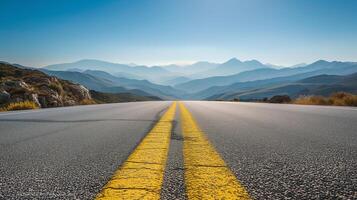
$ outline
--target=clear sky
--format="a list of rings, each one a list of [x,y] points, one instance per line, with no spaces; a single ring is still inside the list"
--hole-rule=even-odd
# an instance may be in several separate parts
[[[256,59],[266,63],[285,65],[291,65],[303,62],[312,62],[319,59],[351,61],[357,61],[357,0],[141,0],[21,0],[0,0],[0,60],[31,66],[41,66],[49,64],[74,61],[87,58],[99,59],[122,63],[154,64],[175,63],[184,63],[203,60],[215,62],[221,62],[233,57],[244,60],[251,59]]]

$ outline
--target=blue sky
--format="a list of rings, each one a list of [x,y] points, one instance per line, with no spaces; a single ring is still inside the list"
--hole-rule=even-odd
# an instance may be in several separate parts
[[[291,65],[303,62],[312,62],[319,59],[351,61],[357,61],[357,1],[353,0],[195,0],[99,0],[94,1],[90,0],[0,0],[0,60],[31,66],[43,66],[49,64],[74,61],[87,58],[99,59],[122,63],[155,64],[178,63],[185,63],[204,60],[215,62],[222,62],[232,57],[244,60],[257,59],[263,62],[284,65]]]

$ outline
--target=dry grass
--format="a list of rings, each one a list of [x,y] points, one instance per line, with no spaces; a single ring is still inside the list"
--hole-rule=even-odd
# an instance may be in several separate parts
[[[348,93],[338,92],[340,93],[336,93],[330,96],[329,101],[332,105],[341,106],[357,106],[357,95],[353,95]]]
[[[294,104],[313,105],[325,105],[344,106],[357,106],[357,95],[355,95],[343,92],[333,93],[330,97],[314,96],[302,96],[293,101]]]
[[[319,96],[300,96],[300,97],[296,99],[293,103],[295,104],[310,105],[328,105],[328,103],[325,97]]]
[[[0,109],[0,111],[7,111],[20,110],[37,109],[39,108],[34,102],[30,101],[26,101],[22,102],[17,102],[11,103],[4,107]]]
[[[83,105],[88,105],[97,104],[97,102],[92,99],[85,99],[81,101],[80,104]]]

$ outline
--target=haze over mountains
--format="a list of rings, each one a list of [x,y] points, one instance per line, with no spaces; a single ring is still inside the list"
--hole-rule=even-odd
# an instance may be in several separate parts
[[[181,66],[177,65],[157,66],[146,66],[112,63],[104,61],[88,59],[82,60],[76,62],[50,65],[43,68],[45,69],[59,71],[74,71],[97,70],[105,71],[119,77],[122,77],[138,79],[144,79],[162,84],[168,81],[184,77],[186,80],[190,80],[200,78],[205,78],[215,76],[222,76],[236,74],[244,71],[262,68],[270,68],[271,66],[263,64],[256,60],[246,61],[243,62],[235,58],[233,58],[221,64],[201,61],[190,65]]]
[[[259,99],[281,94],[287,94],[292,96],[316,94],[323,95],[328,95],[332,92],[338,90],[355,93],[357,86],[356,82],[357,62],[345,62],[320,60],[310,64],[300,64],[289,67],[284,67],[268,64],[264,64],[256,60],[241,61],[236,58],[233,58],[223,63],[212,63],[203,61],[183,66],[173,64],[164,66],[149,66],[129,64],[120,64],[97,60],[88,59],[75,62],[50,65],[42,68],[40,70],[50,75],[75,82],[83,85],[90,89],[103,92],[118,93],[130,93],[145,96],[154,96],[164,99],[222,99],[229,100],[234,98],[247,99]],[[324,75],[335,75],[331,77],[347,77],[351,84],[331,81],[328,85],[324,80]],[[308,83],[304,80],[316,80],[316,84]]]

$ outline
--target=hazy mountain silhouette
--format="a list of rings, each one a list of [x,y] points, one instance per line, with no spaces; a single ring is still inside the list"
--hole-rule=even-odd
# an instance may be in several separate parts
[[[127,79],[129,78],[117,77],[112,75],[106,72],[97,70],[87,70],[82,73],[93,75],[92,76],[100,78],[103,80],[108,80],[110,81],[117,86],[121,86],[126,88],[129,89],[137,89],[142,90],[155,96],[166,99],[177,98],[179,98],[186,94],[182,91],[178,90],[170,86],[161,85],[152,83],[149,81],[145,80]]]
[[[172,64],[174,65],[161,66],[165,69],[172,72],[180,74],[184,76],[188,76],[194,74],[207,71],[208,70],[212,69],[218,66],[220,64],[207,62],[203,61],[199,61],[201,62],[197,62],[190,65],[183,65],[183,66]]]
[[[222,86],[229,85],[234,83],[258,80],[270,79],[272,78],[289,76],[298,74],[311,72],[311,74],[307,74],[305,78],[309,76],[313,76],[322,74],[341,75],[349,74],[357,72],[357,63],[351,62],[336,62],[338,61],[329,62],[322,60],[320,60],[309,65],[303,67],[285,68],[279,69],[267,68],[263,68],[249,71],[245,71],[240,73],[228,76],[216,76],[203,79],[198,79],[194,80],[174,86],[179,89],[184,90],[191,93],[195,93],[209,88],[213,86]]]
[[[56,71],[46,70],[42,69],[45,73],[78,83],[82,84],[90,89],[102,92],[119,93],[127,92],[143,96],[155,96],[159,97],[163,99],[169,99],[178,98],[184,95],[183,92],[173,88],[169,86],[165,86],[152,83],[146,80],[138,80],[119,77],[114,76],[106,72],[97,70],[87,70],[83,72],[63,71]]]
[[[357,93],[357,73],[343,76],[333,75],[320,75],[311,77],[290,83],[284,83],[273,86],[266,85],[258,89],[250,89],[233,92],[224,93],[220,94],[216,94],[212,96],[206,99],[221,99],[230,100],[236,98],[243,100],[256,99],[270,98],[276,95],[287,95],[293,98],[295,98],[301,95],[317,95],[328,96],[336,92],[341,92]]]
[[[55,74],[61,78],[71,80],[82,84],[94,90],[105,92],[114,92],[132,90],[140,95],[146,95],[155,96],[165,99],[178,99],[182,98],[199,99],[214,97],[224,97],[247,91],[256,90],[262,90],[269,87],[278,87],[275,91],[293,91],[294,89],[299,92],[302,86],[298,84],[293,86],[280,87],[283,84],[290,84],[302,79],[323,74],[332,75],[345,75],[357,72],[357,63],[351,62],[341,62],[337,61],[329,62],[324,60],[320,60],[310,64],[299,64],[286,68],[282,68],[268,64],[263,64],[257,60],[241,61],[235,58],[233,58],[221,64],[206,62],[197,62],[193,64],[181,66],[177,65],[157,66],[152,67],[144,66],[119,64],[97,60],[83,60],[71,63],[67,63],[47,66],[46,69],[56,70],[61,69],[61,72],[46,72]],[[208,76],[208,78],[197,79],[197,77],[205,77]]]
[[[214,76],[223,76],[235,74],[245,71],[247,71],[262,68],[268,68],[269,66],[263,64],[256,60],[245,61],[243,62],[239,60],[236,58],[232,58],[224,63],[220,64],[215,67],[205,71],[191,75],[190,77],[193,78],[202,78]]]
[[[154,81],[159,82],[162,77],[171,77],[176,75],[161,67],[133,66],[122,64],[113,63],[109,62],[91,59],[81,60],[76,62],[70,63],[57,64],[51,65],[44,67],[44,69],[60,71],[66,71],[70,69],[79,69],[84,71],[87,70],[99,70],[108,72],[119,76],[130,77],[136,77],[140,78]]]
[[[93,76],[89,74],[85,74],[80,72],[64,71],[56,71],[41,69],[41,71],[49,75],[54,76],[55,76],[62,79],[67,80],[83,85],[88,88],[92,90],[101,91],[99,92],[118,93],[132,93],[137,95],[146,96],[153,96],[152,94],[136,89],[127,89],[123,87],[119,86],[116,86],[116,84],[108,80],[103,79],[96,77]]]

